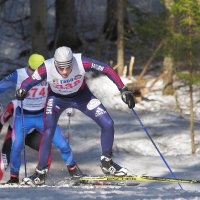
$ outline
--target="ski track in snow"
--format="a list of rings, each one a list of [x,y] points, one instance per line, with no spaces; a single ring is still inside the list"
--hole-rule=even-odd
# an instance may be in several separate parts
[[[134,187],[102,186],[74,186],[66,185],[54,187],[17,187],[0,188],[0,198],[9,199],[31,199],[34,197],[44,199],[85,199],[172,199],[199,199],[200,197],[199,189],[196,185],[190,184],[181,184],[186,191],[182,191],[177,184],[157,183],[146,183],[142,182],[139,186]],[[132,174],[144,174],[158,176],[163,176],[171,177],[168,171],[152,145],[146,137],[143,131],[134,121],[127,112],[120,112],[109,110],[109,111],[115,122],[116,128],[116,132],[114,148],[114,160],[127,167]],[[100,129],[89,119],[85,118],[78,111],[73,118],[70,132],[71,134],[71,140],[70,142],[77,161],[83,171],[91,175],[102,174],[99,165],[98,167],[100,153],[99,136]],[[178,142],[177,136],[174,136],[175,140],[168,149],[170,150],[173,146],[174,150],[172,155],[167,155],[167,150],[163,153],[172,169],[179,178],[195,179],[198,178],[199,170],[199,155],[192,156],[189,154],[180,154],[178,146],[184,141],[184,137],[180,137]],[[54,148],[53,162],[47,183],[50,185],[64,179],[62,178],[68,176],[58,151]],[[37,159],[37,153],[27,148],[28,153],[27,158],[29,158],[28,165],[28,174],[30,175],[33,171],[37,163],[32,161]],[[159,138],[157,135],[154,139],[161,149],[162,150],[161,146],[163,145],[162,140],[159,144],[158,139],[169,132],[168,128],[163,130],[162,125],[161,127],[162,133]],[[60,124],[67,133],[67,128],[66,123],[67,119],[66,115],[61,117]],[[147,113],[150,118],[154,117],[156,113]],[[22,164],[20,177],[23,177],[24,170]],[[166,144],[174,141],[171,137],[168,143],[165,139]],[[160,116],[161,118],[168,115],[167,111],[166,113]],[[130,126],[126,127],[127,121],[132,124]],[[8,180],[8,172],[4,179],[4,180]],[[189,141],[185,147],[189,149]],[[141,114],[141,118],[146,115],[145,114]],[[153,132],[153,127],[149,131]],[[155,126],[158,132],[159,128]],[[178,135],[177,129],[175,132]],[[183,120],[182,125],[185,124]],[[131,142],[133,143],[131,147]]]

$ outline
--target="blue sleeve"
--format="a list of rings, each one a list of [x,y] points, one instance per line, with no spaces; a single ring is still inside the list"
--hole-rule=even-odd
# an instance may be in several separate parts
[[[18,74],[17,76],[17,71],[14,71],[14,72],[7,76],[3,79],[0,81],[0,93],[7,91],[5,90],[16,88],[17,80]]]

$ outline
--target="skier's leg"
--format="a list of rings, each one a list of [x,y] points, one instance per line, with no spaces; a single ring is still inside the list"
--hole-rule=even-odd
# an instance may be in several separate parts
[[[120,166],[114,162],[112,160],[112,149],[114,138],[114,124],[112,119],[105,108],[99,100],[88,90],[88,92],[86,92],[77,100],[78,104],[77,108],[84,113],[89,117],[92,119],[100,126],[101,130],[101,144],[102,148],[101,165],[102,170],[105,174],[122,175],[126,175],[128,171],[127,169]]]
[[[75,162],[74,159],[73,153],[67,140],[63,134],[59,126],[57,126],[56,129],[55,134],[52,141],[53,141],[53,144],[60,150],[61,154],[61,156],[66,165],[68,169],[69,174],[74,177],[79,177],[83,175],[80,169]]]
[[[12,143],[12,129],[10,125],[9,125],[7,129],[7,132],[4,139],[2,150],[0,154],[0,180],[2,180],[3,176],[3,171],[6,170],[10,162],[10,155]]]

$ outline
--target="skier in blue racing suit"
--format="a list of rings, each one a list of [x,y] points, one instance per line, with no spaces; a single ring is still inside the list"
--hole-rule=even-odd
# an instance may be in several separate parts
[[[6,171],[10,163],[10,156],[12,144],[12,134],[13,132],[12,123],[9,123],[7,128],[3,143],[2,147],[2,151],[0,153],[0,181],[2,180],[4,173],[4,171]],[[2,107],[2,111],[0,115],[0,132],[1,134],[4,124],[5,124],[10,120],[16,117],[12,116],[16,113],[13,111],[15,111],[17,103],[17,100],[12,100],[14,101],[9,102],[5,109],[3,111],[3,106],[0,107]],[[39,151],[39,147],[41,138],[42,138],[42,134],[36,129],[31,129],[25,139],[25,145],[26,145],[33,149],[37,151]],[[48,164],[48,168],[50,168],[51,163],[52,159],[52,154],[49,158]],[[61,129],[56,129],[59,130]]]

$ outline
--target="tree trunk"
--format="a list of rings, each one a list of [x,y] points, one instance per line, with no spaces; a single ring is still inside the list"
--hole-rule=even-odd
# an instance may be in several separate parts
[[[30,0],[30,9],[31,25],[32,43],[32,52],[41,54],[45,57],[47,57],[48,53],[48,40],[47,18],[47,5],[46,0]]]
[[[105,37],[105,38],[111,41],[116,41],[117,39],[117,1],[115,0],[107,0],[106,18],[106,20],[103,29],[103,33]],[[123,20],[125,31],[128,31],[129,29],[129,25],[128,14],[126,10],[126,6],[124,6],[124,13]],[[124,3],[126,3],[126,0],[124,0]]]
[[[172,95],[174,94],[173,81],[173,75],[174,61],[173,57],[169,54],[167,54],[164,59],[163,64],[163,69],[165,73],[164,80],[163,94],[164,95]],[[170,15],[168,19],[167,23],[169,27],[173,32],[174,29],[174,19],[172,15]],[[170,7],[174,2],[174,0],[164,0],[165,5],[166,9],[170,9]]]
[[[194,110],[193,99],[193,87],[191,83],[189,86],[190,105],[190,130],[191,140],[191,144],[192,154],[194,154],[196,149],[195,146],[195,138],[194,123],[194,112],[193,108]]]
[[[117,14],[116,16],[117,5],[116,0],[107,0],[107,8],[106,15],[107,13],[106,20],[106,21],[103,28],[103,32],[105,36],[105,38],[112,41],[116,41],[117,39]]]
[[[173,73],[174,61],[172,57],[173,56],[165,56],[163,63],[164,74],[163,79],[164,83],[163,92],[162,90],[164,96],[165,95],[172,95],[174,94],[173,81]]]
[[[117,59],[118,73],[121,77],[123,75],[124,61],[124,25],[123,21],[124,17],[124,11],[125,1],[123,0],[118,0],[117,3],[117,36],[118,34],[117,41]]]
[[[81,42],[78,36],[76,28],[76,20],[75,1],[73,0],[56,0],[56,24],[55,43],[55,48],[59,47],[60,46],[68,46],[72,48],[73,49],[77,49],[81,44]]]
[[[195,139],[194,122],[194,113],[193,96],[193,78],[194,68],[192,60],[193,54],[191,49],[192,49],[192,31],[192,15],[193,14],[189,13],[188,20],[189,24],[188,31],[188,45],[189,49],[188,56],[188,65],[190,69],[190,81],[189,86],[190,92],[189,90],[190,96],[190,124],[191,142],[192,154],[196,153],[195,152]]]

